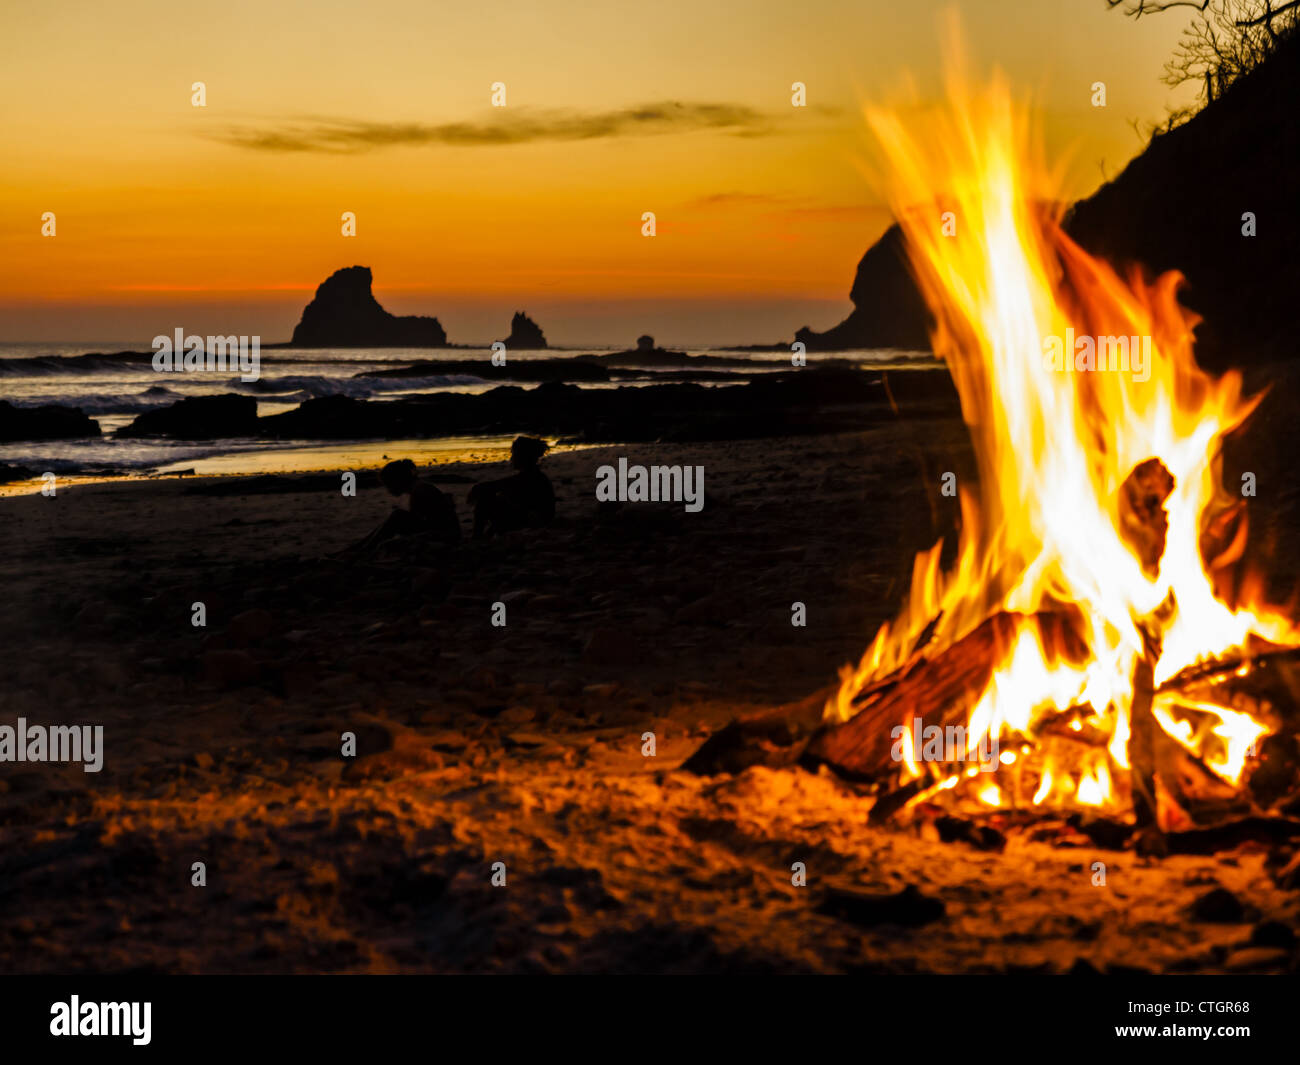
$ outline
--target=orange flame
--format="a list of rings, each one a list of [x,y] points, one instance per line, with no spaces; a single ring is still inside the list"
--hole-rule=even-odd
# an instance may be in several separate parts
[[[1239,373],[1214,378],[1198,369],[1193,352],[1194,317],[1177,302],[1180,275],[1167,273],[1150,284],[1135,275],[1127,280],[1077,246],[1061,229],[1056,180],[1037,159],[1026,111],[1015,106],[1003,78],[976,92],[965,83],[959,63],[950,63],[949,106],[935,125],[918,128],[892,113],[869,107],[866,116],[892,167],[891,204],[906,236],[913,271],[936,320],[932,343],[953,377],[978,460],[979,488],[962,487],[957,560],[947,572],[940,570],[941,543],[916,556],[909,599],[895,619],[881,627],[857,667],[845,667],[839,692],[826,707],[829,720],[847,721],[863,688],[904,664],[927,626],[934,626],[927,653],[939,652],[999,610],[1026,618],[988,687],[970,713],[969,736],[1036,738],[1047,721],[1070,710],[1070,728],[1096,730],[1105,741],[1096,758],[1055,773],[1044,763],[1031,803],[1114,804],[1114,776],[1125,772],[1135,666],[1144,654],[1143,626],[1162,608],[1155,685],[1195,663],[1240,649],[1252,634],[1277,644],[1299,643],[1290,621],[1260,605],[1226,604],[1217,597],[1200,548],[1204,524],[1232,503],[1219,481],[1221,440],[1248,417],[1259,398],[1243,398]],[[1167,501],[1168,532],[1157,575],[1145,569],[1121,535],[1120,492],[1134,466],[1157,456],[1175,479]],[[1156,721],[1228,782],[1240,781],[1248,748],[1269,730],[1249,715],[1204,702],[1194,708],[1219,723],[1194,735],[1157,699]],[[1063,607],[1081,616],[1085,664],[1063,664],[1045,651],[1031,616]],[[1010,789],[980,781],[983,802],[1002,806]],[[908,776],[917,769],[909,749]]]

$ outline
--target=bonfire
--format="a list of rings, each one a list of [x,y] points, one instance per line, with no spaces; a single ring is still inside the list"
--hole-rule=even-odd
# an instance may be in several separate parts
[[[937,126],[909,126],[895,112],[867,111],[890,165],[892,206],[905,232],[912,268],[935,319],[933,346],[952,374],[977,457],[978,483],[960,485],[960,528],[954,554],[941,542],[916,558],[908,602],[875,636],[858,665],[848,667],[805,756],[852,777],[883,783],[879,810],[893,815],[925,804],[1009,812],[1086,811],[1124,821],[1154,835],[1261,812],[1272,796],[1248,786],[1271,737],[1293,733],[1290,663],[1300,635],[1287,610],[1265,604],[1262,578],[1244,570],[1249,486],[1221,483],[1223,438],[1246,423],[1260,397],[1245,397],[1239,373],[1213,377],[1198,368],[1192,344],[1196,317],[1178,302],[1179,275],[1125,275],[1079,248],[1063,231],[1058,178],[1042,163],[1028,116],[1000,80],[973,91],[957,73]]]

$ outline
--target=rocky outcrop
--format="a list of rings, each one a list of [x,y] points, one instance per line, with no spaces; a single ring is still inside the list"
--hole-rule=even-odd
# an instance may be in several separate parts
[[[301,321],[295,328],[290,346],[306,347],[447,347],[446,333],[436,318],[392,315],[379,304],[372,293],[372,272],[367,266],[352,266],[337,271],[318,287],[312,301],[304,310]]]
[[[31,408],[16,407],[6,401],[0,401],[0,442],[50,440],[100,436],[100,428],[98,422],[90,418],[78,408],[49,405]]]
[[[147,411],[138,415],[131,424],[119,430],[116,435],[129,438],[158,436],[192,440],[255,435],[258,426],[257,401],[251,397],[228,393],[222,395],[185,398],[165,408]]]
[[[855,308],[844,321],[821,334],[806,327],[795,333],[795,340],[804,343],[808,351],[893,348],[911,350],[930,350],[929,325],[931,318],[907,265],[901,228],[896,223],[866,252],[859,264],[850,295]]]
[[[533,320],[521,311],[515,313],[512,320],[511,334],[503,342],[508,350],[537,350],[547,348],[547,342],[541,329]]]
[[[1294,333],[1296,295],[1300,290],[1300,216],[1295,192],[1300,185],[1300,137],[1294,117],[1300,97],[1300,35],[1284,39],[1270,59],[1181,126],[1160,134],[1113,180],[1070,208],[1064,230],[1088,251],[1124,271],[1138,267],[1149,276],[1178,269],[1187,279],[1181,300],[1204,319],[1196,331],[1197,361],[1214,372],[1296,356]],[[851,293],[854,310],[843,322],[821,334],[804,328],[795,335],[810,351],[889,347],[927,349],[929,316],[906,264],[901,232],[896,224],[862,257]]]
[[[1085,249],[1123,268],[1139,264],[1149,274],[1177,269],[1188,279],[1180,299],[1205,319],[1196,331],[1197,361],[1212,371],[1297,355],[1294,333],[1300,278],[1300,211],[1296,204],[1300,182],[1300,141],[1295,116],[1300,99],[1300,32],[1287,39],[1264,65],[1242,78],[1185,124],[1159,135],[1116,178],[1073,207],[1064,227]]]
[[[5,484],[17,481],[31,479],[37,476],[36,472],[26,467],[16,465],[0,463],[0,484]]]
[[[550,381],[533,388],[501,386],[484,393],[439,393],[378,402],[332,397],[308,401],[295,410],[259,419],[259,435],[287,439],[338,439],[427,437],[478,434],[512,435],[525,433],[593,442],[645,440],[695,440],[767,437],[775,435],[832,432],[860,426],[870,411],[889,412],[889,395],[921,417],[929,413],[956,416],[958,409],[951,379],[945,374],[924,373],[891,375],[887,394],[878,374],[843,369],[810,368],[781,373],[767,373],[749,383],[721,389],[686,383],[595,389]]]
[[[381,370],[364,371],[353,376],[358,379],[427,378],[437,381],[453,375],[464,375],[493,380],[505,380],[521,382],[539,382],[552,380],[602,382],[610,380],[611,374],[608,368],[591,362],[572,358],[543,358],[523,360],[507,360],[504,366],[496,366],[488,359],[427,360]]]
[[[643,335],[637,339],[637,348],[605,354],[577,356],[578,360],[614,367],[681,367],[713,365],[722,366],[745,365],[745,361],[729,357],[701,356],[692,356],[685,352],[656,348],[653,336]]]

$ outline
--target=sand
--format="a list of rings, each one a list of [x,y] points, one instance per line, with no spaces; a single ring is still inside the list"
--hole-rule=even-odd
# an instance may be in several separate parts
[[[376,487],[345,498],[327,477],[294,491],[249,493],[232,481],[100,484],[0,502],[1,634],[7,654],[0,720],[103,725],[105,769],[0,763],[0,972],[1007,971],[1283,971],[1296,968],[1295,946],[1266,921],[1297,927],[1300,898],[1273,883],[1261,848],[1158,862],[1087,845],[1053,846],[1013,834],[1004,853],[989,853],[918,830],[868,826],[862,796],[827,774],[757,767],[735,776],[697,777],[676,768],[709,735],[734,717],[823,694],[905,593],[913,554],[953,527],[954,505],[934,488],[945,470],[971,476],[965,429],[947,419],[825,437],[579,450],[547,458],[561,514],[555,527],[418,558],[389,557],[356,569],[320,560],[379,524],[390,504]],[[623,454],[631,461],[704,464],[706,505],[695,515],[672,503],[597,508],[594,470]],[[831,891],[897,892],[909,887],[943,903],[942,915],[912,928],[824,911]],[[468,532],[468,482],[503,473],[504,466],[438,466]],[[1245,911],[1229,923],[1190,919],[1189,906],[1218,885],[1233,893]],[[793,602],[807,605],[807,627],[791,626]],[[357,757],[340,755],[343,733],[356,735]],[[205,603],[206,628],[192,626],[193,603]],[[505,603],[506,626],[491,625],[494,603]],[[806,886],[791,883],[794,863],[805,863]],[[194,862],[204,862],[206,886],[194,886]],[[1093,863],[1105,862],[1106,884],[1096,887]]]

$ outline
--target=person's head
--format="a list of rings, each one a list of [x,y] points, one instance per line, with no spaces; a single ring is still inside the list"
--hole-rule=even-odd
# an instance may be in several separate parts
[[[520,470],[525,470],[536,466],[550,446],[543,440],[525,436],[519,436],[512,442],[510,462],[512,466]]]
[[[382,483],[392,496],[399,496],[407,493],[411,490],[416,478],[416,471],[414,463],[409,459],[391,461],[382,468],[379,475]]]

